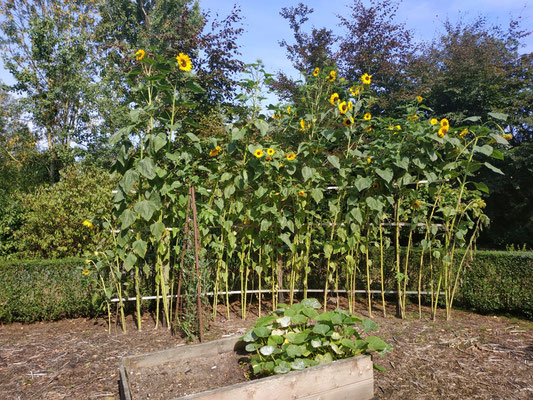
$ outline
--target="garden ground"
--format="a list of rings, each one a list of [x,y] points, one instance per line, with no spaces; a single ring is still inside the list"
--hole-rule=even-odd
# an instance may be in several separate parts
[[[394,351],[374,361],[387,369],[387,373],[375,372],[375,397],[381,399],[533,399],[533,322],[503,317],[487,316],[455,310],[451,322],[440,319],[434,322],[428,320],[429,309],[424,308],[425,318],[419,321],[417,307],[411,306],[407,320],[393,318],[394,308],[387,309],[391,317],[383,318],[380,309],[374,310],[374,319],[381,328],[377,334],[394,346]],[[105,319],[75,319],[26,325],[18,323],[0,326],[0,399],[118,399],[118,361],[123,356],[165,349],[184,343],[185,339],[173,336],[165,329],[156,329],[150,316],[146,314],[142,333],[137,331],[130,317],[128,334],[122,334],[117,326],[108,336]],[[230,334],[242,335],[257,316],[256,309],[250,309],[248,321],[242,321],[238,316],[240,303],[233,303],[231,320],[225,320],[223,307],[206,337],[206,341]],[[367,316],[365,303],[358,303],[358,315]]]

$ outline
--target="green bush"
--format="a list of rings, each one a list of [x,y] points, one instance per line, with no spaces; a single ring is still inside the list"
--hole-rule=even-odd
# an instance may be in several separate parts
[[[533,318],[533,252],[478,251],[472,263],[465,271],[461,284],[459,300],[463,306],[484,313],[500,312],[524,315],[529,318]]]
[[[12,260],[0,262],[0,321],[5,322],[17,321],[22,322],[32,322],[44,320],[54,320],[66,318],[93,316],[97,314],[100,303],[99,298],[99,291],[94,274],[85,275],[81,274],[85,266],[85,260],[76,258],[57,260],[38,260],[28,261]]]

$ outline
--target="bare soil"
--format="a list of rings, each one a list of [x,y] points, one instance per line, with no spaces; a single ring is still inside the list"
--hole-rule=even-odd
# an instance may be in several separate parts
[[[487,316],[456,310],[451,321],[438,318],[432,322],[428,317],[430,311],[424,307],[422,319],[418,319],[417,307],[411,307],[406,320],[395,319],[393,307],[387,310],[388,316],[384,319],[380,308],[375,308],[373,317],[381,329],[376,333],[394,346],[394,351],[383,357],[376,357],[374,361],[387,369],[387,373],[375,372],[375,397],[381,399],[533,399],[533,322],[503,317]],[[125,334],[116,326],[108,336],[105,319],[90,320],[78,319],[25,325],[17,324],[0,326],[0,399],[118,399],[118,363],[121,357],[171,348],[184,343],[186,339],[172,335],[164,328],[154,329],[154,320],[146,314],[142,331],[137,331],[132,318],[128,321],[128,330]],[[234,383],[230,379],[243,379],[243,372],[238,365],[238,360],[208,360],[195,366],[205,365],[204,371],[181,366],[178,370],[184,375],[191,375],[207,390],[217,379],[224,384]],[[226,320],[222,305],[204,340],[212,340],[230,334],[242,335],[257,317],[257,309],[250,308],[246,322],[239,318],[240,305],[234,302],[229,320]],[[168,379],[184,393],[189,393],[180,376],[169,370]],[[357,314],[367,317],[366,304],[358,303]],[[163,388],[162,399],[168,393]],[[160,386],[160,381],[154,381],[155,386]],[[134,389],[142,392],[142,386]]]

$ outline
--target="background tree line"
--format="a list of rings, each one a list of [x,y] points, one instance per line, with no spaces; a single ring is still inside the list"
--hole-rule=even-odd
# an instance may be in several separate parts
[[[79,254],[95,245],[95,233],[80,224],[84,219],[109,210],[112,179],[107,170],[118,150],[108,143],[109,136],[125,125],[129,112],[130,95],[136,91],[123,78],[135,63],[134,53],[140,48],[167,58],[183,51],[194,59],[195,71],[205,92],[194,95],[199,107],[180,109],[180,127],[201,136],[223,131],[227,121],[245,117],[248,111],[238,100],[246,87],[238,77],[244,67],[239,49],[242,16],[237,6],[227,17],[214,18],[201,8],[201,2],[189,0],[82,0],[74,2],[65,0],[11,0],[0,3],[0,31],[3,62],[16,81],[12,86],[2,85],[0,100],[0,256],[62,256]],[[514,135],[498,167],[507,172],[505,176],[490,177],[487,213],[493,222],[479,240],[479,246],[500,248],[510,245],[533,247],[533,210],[529,205],[533,197],[532,114],[533,94],[532,89],[533,53],[520,53],[521,43],[528,34],[517,20],[511,20],[507,27],[493,26],[482,17],[454,24],[446,22],[439,37],[427,42],[415,41],[413,34],[395,17],[399,2],[393,0],[353,1],[344,15],[338,17],[340,29],[306,26],[313,9],[303,3],[280,10],[293,32],[293,36],[281,42],[296,70],[310,74],[317,67],[336,66],[340,76],[356,81],[365,72],[371,73],[379,96],[373,112],[395,115],[398,106],[420,95],[435,113],[449,119],[452,125],[467,117],[478,116],[485,120],[489,111],[509,114],[503,130]],[[269,87],[284,101],[299,102],[298,82],[285,71],[279,71]]]

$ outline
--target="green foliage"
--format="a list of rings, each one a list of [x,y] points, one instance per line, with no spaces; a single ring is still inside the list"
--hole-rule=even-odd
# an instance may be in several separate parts
[[[372,320],[363,320],[340,309],[321,313],[316,310],[322,307],[316,299],[308,298],[299,303],[294,303],[289,307],[284,304],[279,304],[279,308],[269,315],[261,317],[256,321],[254,328],[251,329],[240,339],[247,343],[246,350],[254,354],[251,358],[252,373],[257,376],[287,373],[292,370],[300,370],[309,367],[327,363],[335,360],[377,352],[381,354],[391,351],[392,347],[376,336],[369,336],[364,339],[354,325],[360,323],[360,330],[367,332],[379,328]]]
[[[97,245],[105,236],[105,232],[96,226],[89,226],[83,225],[84,220],[92,221],[102,215],[110,215],[112,192],[114,184],[108,172],[94,167],[81,167],[76,164],[63,170],[61,174],[61,180],[53,186],[44,186],[39,188],[32,193],[22,194],[20,200],[21,215],[22,222],[20,228],[14,232],[18,251],[28,257],[68,257],[81,255],[86,251],[94,251]]]
[[[38,260],[30,261],[20,260],[0,261],[0,322],[32,322],[65,318],[84,317],[97,315],[99,303],[96,278],[93,274],[85,275],[81,274],[86,261],[82,259],[73,258],[58,260]]]
[[[533,320],[533,253],[527,252],[481,251],[477,251],[474,261],[466,269],[462,280],[459,300],[462,305],[473,310],[484,313],[508,313],[522,315]]]

